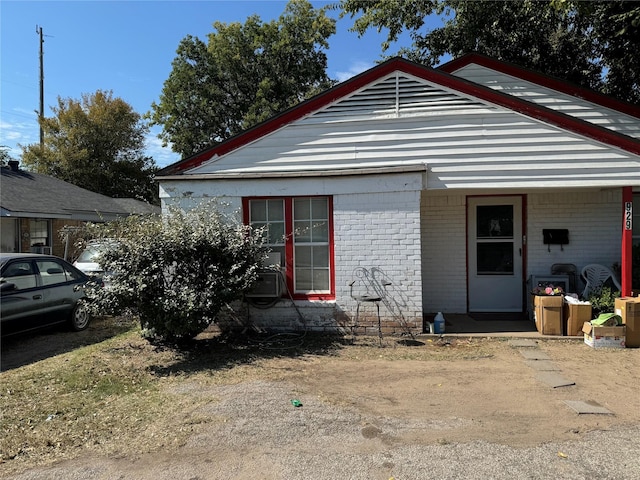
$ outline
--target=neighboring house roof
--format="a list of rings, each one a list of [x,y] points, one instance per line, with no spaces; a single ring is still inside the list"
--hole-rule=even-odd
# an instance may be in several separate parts
[[[113,198],[112,200],[116,202],[123,210],[130,214],[142,215],[157,214],[161,214],[161,208],[133,198]]]
[[[132,199],[116,199],[93,192],[53,177],[23,170],[17,167],[17,161],[9,166],[0,168],[1,174],[1,185],[0,204],[2,217],[27,217],[64,218],[91,221],[109,220],[134,213],[159,213],[159,207],[152,207],[143,202]]]
[[[524,116],[573,135],[566,143],[575,142],[577,136],[629,153],[635,158],[640,154],[640,141],[623,131],[617,131],[604,124],[599,124],[542,104],[449,73],[445,70],[458,70],[469,64],[461,61],[451,67],[434,69],[399,58],[393,58],[318,95],[256,126],[217,145],[162,169],[156,176],[168,178],[175,175],[206,173],[199,167],[212,162],[220,162],[221,158],[277,132],[291,124],[311,124],[312,120],[340,122],[339,116],[348,110],[350,114],[380,118],[385,115],[392,116],[404,108],[404,116],[411,115],[410,108],[420,110],[420,115],[429,115],[428,108],[434,108],[433,114],[457,110],[483,115],[490,111],[504,115],[508,112]],[[607,104],[607,108],[618,109],[625,115],[638,118],[638,106],[622,106],[620,102],[612,101]],[[273,162],[274,168],[265,167],[264,172],[291,171],[291,167],[283,167],[281,163]],[[403,100],[396,92],[402,87],[408,93]],[[220,170],[234,171],[232,167],[220,165]],[[467,61],[474,60],[479,62],[478,57],[467,57]],[[533,77],[541,82],[549,77]],[[417,100],[412,97],[411,89],[414,89]],[[325,148],[330,153],[331,147],[329,143]],[[557,85],[549,80],[552,89]],[[436,113],[435,104],[441,109]],[[396,94],[391,100],[394,89]]]

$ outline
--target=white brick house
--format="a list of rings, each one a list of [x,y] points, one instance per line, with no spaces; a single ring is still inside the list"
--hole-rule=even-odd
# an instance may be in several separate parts
[[[640,108],[472,53],[434,70],[400,59],[389,60],[219,145],[163,169],[158,176],[163,207],[214,197],[226,200],[248,224],[269,225],[274,250],[280,252],[287,288],[280,299],[261,309],[249,307],[250,321],[266,328],[293,329],[304,327],[330,331],[352,324],[357,307],[350,285],[364,269],[378,297],[385,332],[405,327],[420,333],[424,317],[434,313],[523,312],[527,309],[526,280],[532,275],[548,275],[552,264],[573,264],[579,270],[588,263],[621,264],[623,295],[631,290],[631,252],[634,232],[622,222],[625,211],[640,203]],[[374,304],[362,305],[359,324],[369,331],[378,330]],[[568,241],[544,243],[543,230],[568,233]]]

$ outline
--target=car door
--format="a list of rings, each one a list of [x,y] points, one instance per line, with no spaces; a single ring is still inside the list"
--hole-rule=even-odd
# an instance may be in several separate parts
[[[79,288],[78,281],[80,278],[80,273],[60,260],[50,258],[36,260],[36,264],[43,289],[43,297],[42,312],[44,316],[49,323],[55,323],[65,321],[70,314],[77,300],[83,296],[83,290]]]
[[[43,303],[43,293],[34,263],[31,259],[17,259],[7,262],[0,273],[0,298],[1,326],[3,335],[31,329],[37,327],[39,323],[39,316]]]

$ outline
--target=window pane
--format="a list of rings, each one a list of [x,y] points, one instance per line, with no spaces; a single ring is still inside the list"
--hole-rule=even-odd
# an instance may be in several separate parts
[[[23,261],[21,262],[13,262],[8,265],[2,275],[2,283],[11,283],[15,284],[17,289],[22,289],[35,288],[37,284],[36,280],[36,276],[31,263],[27,261]]]
[[[317,219],[328,219],[328,200],[325,198],[312,198],[311,201],[311,206],[312,218]]]
[[[270,223],[268,230],[268,243],[273,245],[278,244],[284,244],[284,238],[285,234],[284,229],[284,223]]]
[[[313,225],[312,230],[312,234],[311,241],[316,242],[328,242],[329,236],[328,225],[328,221],[316,221]]]
[[[283,200],[280,199],[276,200],[251,200],[249,203],[250,210],[249,215],[251,225],[256,228],[268,227],[265,232],[267,243],[271,245],[276,244],[282,244],[284,241],[285,230],[284,225],[284,211]]]
[[[303,247],[297,246],[295,249],[295,263],[298,268],[308,268],[313,266],[312,257],[312,248],[308,247]]]
[[[308,198],[300,198],[294,200],[294,220],[306,220],[311,218],[310,199]]]
[[[330,289],[329,270],[329,263],[328,246],[296,246],[295,251],[296,277],[296,291],[326,291]]]
[[[274,246],[270,247],[271,252],[280,254],[280,265],[281,267],[285,267],[285,247],[283,246]]]
[[[66,267],[64,268],[67,279],[67,281],[74,280],[81,278],[80,274]]]
[[[284,221],[284,202],[280,199],[275,200],[268,200],[268,219],[271,221]]]
[[[312,246],[313,254],[313,266],[316,268],[323,268],[321,267],[328,268],[329,266],[329,250],[327,246]]]
[[[297,267],[295,278],[296,281],[295,288],[296,291],[310,291],[313,289],[312,280],[312,273],[311,269],[298,269]]]
[[[250,203],[250,221],[253,225],[257,222],[266,222],[267,218],[267,209],[265,200],[251,200]]]
[[[304,242],[311,242],[311,230],[312,226],[310,221],[296,221],[294,224],[294,230],[295,240],[297,243]]]
[[[497,237],[506,238],[513,238],[513,205],[492,205],[488,206],[477,206],[477,238],[493,238]]]
[[[500,275],[504,275],[513,274],[513,244],[510,242],[488,242],[477,244],[477,274]]]
[[[329,269],[324,269],[322,270],[313,270],[313,290],[320,291],[325,291],[329,290],[330,286],[329,277]]]
[[[36,262],[42,281],[43,285],[47,285],[60,284],[64,283],[68,280],[66,275],[65,270],[62,265],[56,262],[52,261],[38,261]]]

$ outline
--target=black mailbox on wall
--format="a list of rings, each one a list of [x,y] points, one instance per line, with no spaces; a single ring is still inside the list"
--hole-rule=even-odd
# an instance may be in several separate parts
[[[550,250],[550,245],[561,245],[561,250],[562,246],[569,243],[569,233],[568,229],[543,229],[543,243],[549,245],[549,252]]]

